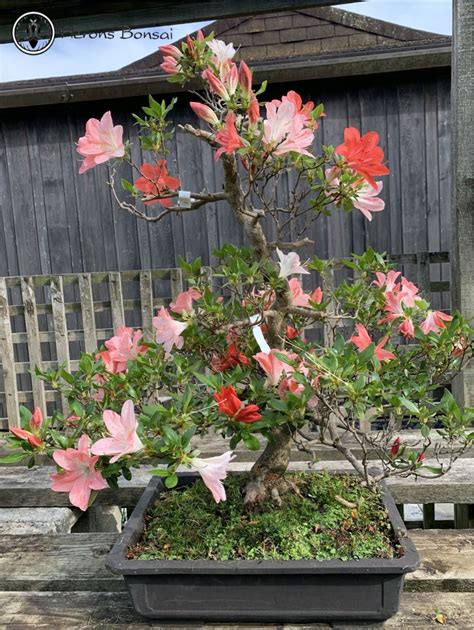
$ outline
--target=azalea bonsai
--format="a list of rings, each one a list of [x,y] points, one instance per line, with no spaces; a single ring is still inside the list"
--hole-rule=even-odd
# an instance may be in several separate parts
[[[318,217],[336,212],[360,211],[368,221],[384,209],[379,177],[389,174],[377,133],[348,128],[334,146],[323,146],[319,156],[311,150],[324,110],[291,91],[279,98],[264,102],[265,82],[257,90],[247,64],[234,62],[234,46],[200,33],[193,39],[188,37],[181,47],[163,46],[163,70],[180,86],[192,81],[196,100],[189,103],[201,125],[186,124],[178,130],[209,146],[223,166],[223,190],[183,191],[168,154],[174,132],[168,119],[176,100],[160,103],[152,98],[135,121],[140,130],[141,148],[151,157],[143,164],[134,164],[120,125],[114,125],[110,112],[89,121],[76,149],[83,158],[80,174],[108,161],[110,188],[120,208],[143,220],[156,223],[172,213],[205,212],[205,206],[224,201],[242,227],[249,245],[242,249],[228,243],[214,253],[218,261],[210,274],[198,261],[179,260],[189,286],[167,307],[160,308],[153,319],[154,339],[123,325],[95,354],[82,354],[78,371],[72,374],[61,367],[36,373],[68,399],[69,413],[55,411],[49,419],[22,408],[22,428],[12,428],[8,442],[33,464],[37,454],[50,454],[59,468],[52,478],[52,490],[69,493],[71,503],[85,511],[97,492],[131,474],[143,461],[151,462],[169,489],[177,484],[179,466],[198,471],[217,503],[227,497],[222,481],[237,444],[261,452],[251,470],[244,501],[248,508],[270,497],[278,505],[284,492],[295,490],[287,473],[292,446],[315,457],[321,445],[333,447],[349,462],[369,489],[390,475],[440,476],[470,445],[473,435],[469,428],[474,412],[460,408],[447,388],[438,399],[432,393],[451,380],[471,354],[471,331],[460,315],[433,310],[418,288],[372,249],[347,261],[323,261],[316,256],[317,246],[304,234]],[[218,457],[202,458],[193,439],[213,431],[229,440],[229,449]],[[326,291],[314,283],[341,263],[353,272],[353,277]],[[288,198],[283,206],[276,199],[277,182],[286,172],[292,174]],[[419,442],[405,443],[399,434],[403,422],[420,429]],[[131,181],[117,176],[121,164],[129,165],[134,175]],[[366,431],[366,420],[379,418],[378,431]],[[263,222],[272,222],[276,240],[268,239]],[[323,343],[314,327],[325,327],[330,343]],[[306,246],[313,254],[303,261],[299,252]],[[314,282],[310,289],[303,288],[303,276]]]

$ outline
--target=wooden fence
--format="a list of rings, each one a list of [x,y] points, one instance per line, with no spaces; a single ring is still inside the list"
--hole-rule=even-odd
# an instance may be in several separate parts
[[[77,369],[81,351],[94,352],[100,344],[111,336],[117,327],[124,324],[142,328],[146,337],[151,335],[153,315],[157,307],[168,304],[184,287],[183,275],[180,268],[116,272],[105,272],[23,277],[0,277],[0,351],[2,363],[0,378],[0,430],[19,425],[19,405],[38,406],[46,413],[55,407],[64,408],[64,402],[57,392],[46,388],[44,382],[31,375],[36,365],[44,369],[62,364],[72,370]],[[449,254],[445,252],[435,253],[405,254],[391,257],[410,278],[416,282],[425,295],[449,292],[449,282],[431,281],[432,267],[449,262]],[[323,292],[335,279],[331,273],[322,284]],[[325,340],[329,341],[330,332],[325,329]]]

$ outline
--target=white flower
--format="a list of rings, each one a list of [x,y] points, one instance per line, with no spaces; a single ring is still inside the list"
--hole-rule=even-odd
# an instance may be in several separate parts
[[[227,44],[221,40],[215,39],[207,43],[210,49],[211,49],[214,55],[213,61],[220,69],[228,64],[233,58],[236,53],[236,51],[232,43]]]
[[[226,500],[226,492],[222,480],[226,478],[227,474],[227,467],[229,463],[234,457],[233,451],[228,451],[221,455],[204,459],[196,457],[191,460],[191,465],[201,476],[206,486],[211,490],[214,500],[218,503]]]
[[[278,249],[276,251],[279,258],[280,269],[279,278],[286,278],[293,274],[310,274],[301,264],[300,257],[296,252],[292,252],[285,254]]]

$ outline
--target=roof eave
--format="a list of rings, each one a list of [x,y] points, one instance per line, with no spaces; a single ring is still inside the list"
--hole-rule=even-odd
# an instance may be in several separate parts
[[[255,83],[258,83],[265,79],[272,83],[332,78],[446,67],[451,65],[451,45],[431,45],[427,47],[414,45],[385,50],[377,49],[352,51],[332,56],[323,56],[273,60],[252,63]],[[152,70],[120,75],[115,73],[103,74],[81,81],[81,77],[58,78],[58,82],[39,86],[27,81],[10,85],[7,89],[0,87],[0,108],[2,109],[64,103],[69,103],[128,97],[150,94],[166,94],[187,91],[188,87],[183,88],[167,81],[167,76]]]

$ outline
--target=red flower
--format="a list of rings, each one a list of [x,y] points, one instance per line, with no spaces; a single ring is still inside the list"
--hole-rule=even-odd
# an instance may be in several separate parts
[[[396,457],[399,452],[400,448],[400,437],[397,437],[394,441],[390,450],[390,453],[392,457]]]
[[[344,130],[344,143],[337,146],[335,150],[338,154],[346,158],[346,162],[353,170],[361,174],[373,188],[378,188],[373,176],[386,175],[390,173],[389,169],[382,163],[384,156],[383,150],[377,145],[380,139],[378,133],[373,131],[367,133],[361,137],[360,132],[355,128],[349,127]]]
[[[245,146],[243,140],[238,134],[235,124],[236,118],[235,113],[231,111],[226,115],[225,122],[225,126],[215,135],[215,141],[222,146],[217,151],[215,155],[215,160],[219,159],[223,153],[231,154],[238,149]]]
[[[214,398],[217,402],[220,411],[233,420],[246,423],[251,423],[257,421],[262,417],[259,411],[259,407],[253,403],[244,407],[244,403],[239,399],[233,385],[226,386],[228,387],[222,386],[220,390],[221,391],[214,394]]]
[[[250,361],[248,357],[239,351],[235,343],[231,343],[227,349],[224,357],[221,357],[214,353],[211,363],[211,367],[215,372],[220,372],[230,368],[234,368],[238,365],[250,365]]]
[[[16,427],[10,427],[10,431],[14,436],[18,438],[27,441],[32,447],[36,448],[42,445],[41,439],[36,436],[32,433],[23,429]]]
[[[166,160],[158,160],[155,165],[148,163],[144,163],[140,168],[140,173],[144,176],[137,179],[134,183],[135,187],[144,193],[148,197],[153,197],[142,201],[146,204],[158,203],[167,208],[173,204],[173,199],[170,197],[159,198],[164,193],[178,189],[180,186],[180,180],[176,178],[168,176]]]

